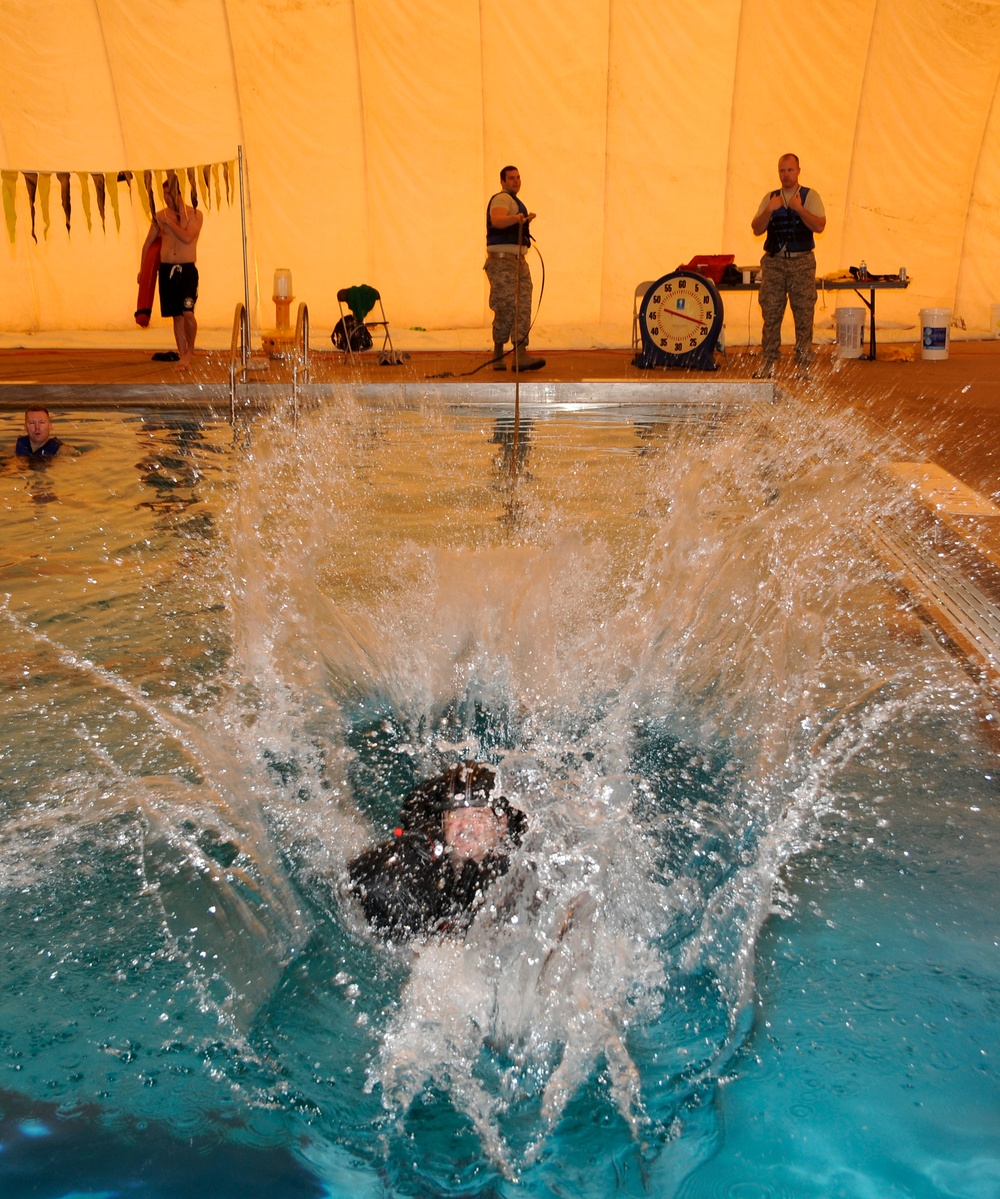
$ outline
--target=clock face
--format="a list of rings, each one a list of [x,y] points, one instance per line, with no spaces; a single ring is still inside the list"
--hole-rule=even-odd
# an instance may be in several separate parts
[[[641,317],[652,346],[670,355],[683,355],[699,349],[712,333],[719,311],[718,293],[708,280],[693,273],[676,272],[661,279],[643,301]]]

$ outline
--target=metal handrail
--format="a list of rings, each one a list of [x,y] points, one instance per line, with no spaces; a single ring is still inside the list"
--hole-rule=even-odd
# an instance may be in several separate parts
[[[307,305],[303,302],[298,305],[293,345],[298,359],[302,366],[303,372],[308,381],[309,371],[309,315]]]
[[[309,318],[307,305],[303,302],[298,305],[293,343],[292,387],[293,395],[293,428],[297,429],[298,413],[298,380],[299,366],[301,362],[304,378],[308,383],[309,371]]]
[[[249,320],[245,303],[239,302],[236,306],[235,310],[230,352],[230,364],[231,422],[235,424],[236,382],[237,358],[238,354],[241,364],[240,369],[243,376],[241,382],[245,381],[250,342]]]

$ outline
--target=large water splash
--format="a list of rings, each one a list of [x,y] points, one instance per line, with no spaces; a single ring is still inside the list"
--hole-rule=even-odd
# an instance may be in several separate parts
[[[813,841],[834,794],[837,769],[888,720],[921,698],[911,644],[873,635],[873,624],[896,624],[895,605],[860,537],[872,506],[887,503],[868,453],[845,424],[812,415],[808,430],[760,411],[707,439],[656,421],[624,448],[598,423],[527,426],[517,476],[510,477],[503,422],[448,420],[438,413],[380,412],[344,401],[290,436],[283,427],[255,435],[231,527],[240,573],[238,617],[246,674],[258,689],[262,737],[276,758],[313,764],[323,782],[305,803],[300,779],[269,810],[291,846],[301,884],[358,938],[365,936],[337,886],[347,859],[369,838],[383,835],[407,786],[461,756],[487,756],[532,822],[524,847],[465,941],[417,946],[399,994],[371,994],[366,1024],[377,1040],[366,1081],[403,1132],[417,1103],[437,1094],[470,1121],[487,1156],[507,1174],[528,1168],[594,1082],[637,1145],[649,1151],[669,1138],[717,1081],[751,1016],[756,935],[780,898],[783,864]]]

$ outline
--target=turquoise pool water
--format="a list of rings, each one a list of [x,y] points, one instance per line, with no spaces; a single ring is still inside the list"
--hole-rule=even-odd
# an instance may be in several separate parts
[[[991,1196],[1000,1192],[998,1119],[997,742],[977,689],[890,584],[863,536],[867,518],[890,502],[875,468],[889,449],[862,443],[850,424],[783,406],[698,417],[670,410],[530,412],[515,452],[509,419],[496,410],[330,397],[319,410],[263,415],[238,430],[191,413],[57,413],[57,431],[76,451],[40,467],[2,463],[0,855],[0,1190],[6,1195],[559,1196]],[[414,781],[467,754],[489,757],[532,821],[521,855],[467,938],[394,953],[371,943],[342,890],[345,861],[391,826],[399,800]],[[21,420],[0,414],[0,444],[12,444]]]

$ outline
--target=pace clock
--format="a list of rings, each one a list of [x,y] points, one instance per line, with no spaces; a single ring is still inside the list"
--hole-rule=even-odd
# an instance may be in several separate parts
[[[643,348],[633,361],[636,366],[645,369],[672,366],[704,370],[718,369],[714,357],[723,321],[723,304],[719,293],[713,282],[706,277],[690,271],[677,270],[658,279],[646,292],[639,311],[639,325]]]

